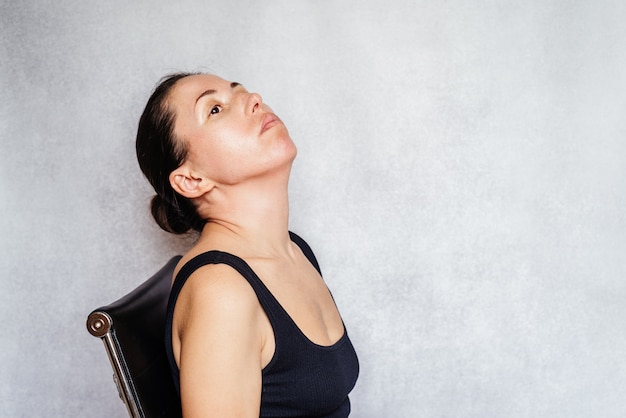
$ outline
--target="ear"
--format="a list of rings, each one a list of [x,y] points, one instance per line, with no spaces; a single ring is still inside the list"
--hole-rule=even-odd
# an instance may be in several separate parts
[[[191,171],[189,167],[185,165],[182,165],[172,172],[169,177],[169,180],[172,187],[176,192],[183,196],[191,199],[199,197],[213,189],[214,185],[209,180],[198,175]]]

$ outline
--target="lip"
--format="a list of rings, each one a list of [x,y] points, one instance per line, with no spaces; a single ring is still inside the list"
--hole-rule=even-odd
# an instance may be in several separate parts
[[[263,118],[261,125],[261,133],[263,133],[279,123],[281,123],[281,121],[277,116],[272,113],[267,113]]]

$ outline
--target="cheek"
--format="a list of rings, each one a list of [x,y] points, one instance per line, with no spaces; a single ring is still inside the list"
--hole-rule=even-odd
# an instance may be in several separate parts
[[[237,122],[239,123],[232,123],[220,129],[216,129],[211,135],[216,146],[225,152],[233,152],[242,150],[246,148],[250,148],[258,137],[256,134],[257,133],[253,126],[242,121]]]
[[[204,175],[215,181],[222,183],[232,183],[238,172],[246,169],[250,164],[250,156],[255,155],[255,152],[246,146],[246,138],[229,133],[224,132],[219,138],[213,138],[197,148],[197,152],[194,156],[197,167]]]
[[[235,155],[243,151],[246,145],[250,143],[250,135],[242,129],[236,126],[232,126],[219,127],[212,129],[208,132],[201,132],[196,137],[194,145],[198,155],[209,159],[215,164],[225,159],[231,158]]]

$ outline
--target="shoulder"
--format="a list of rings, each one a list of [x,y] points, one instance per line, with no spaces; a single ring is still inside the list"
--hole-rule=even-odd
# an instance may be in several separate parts
[[[247,347],[244,353],[238,353],[244,357],[251,356],[257,358],[266,339],[265,330],[261,325],[264,317],[264,312],[254,291],[245,278],[227,264],[206,265],[194,271],[182,287],[174,308],[172,323],[172,334],[175,357],[180,360],[185,356],[188,360],[190,352],[210,352],[218,359],[218,347],[223,347],[228,353],[234,347]],[[201,364],[207,363],[205,358]]]
[[[219,327],[224,326],[238,326],[243,323],[249,323],[251,319],[257,316],[261,308],[255,293],[247,281],[237,270],[226,264],[210,264],[201,267],[194,271],[185,282],[181,289],[177,299],[174,311],[174,327],[180,332],[195,325]]]

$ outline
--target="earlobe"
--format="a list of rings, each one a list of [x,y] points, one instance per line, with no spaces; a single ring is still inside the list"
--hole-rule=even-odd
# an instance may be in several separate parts
[[[174,190],[179,194],[190,199],[199,197],[212,189],[214,187],[207,180],[196,176],[185,167],[181,166],[172,172],[169,177],[170,184]]]

